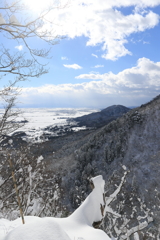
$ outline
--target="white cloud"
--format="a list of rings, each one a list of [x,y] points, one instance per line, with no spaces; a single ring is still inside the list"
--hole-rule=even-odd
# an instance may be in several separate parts
[[[102,79],[102,76],[104,76],[98,73],[90,73],[88,74],[79,74],[81,75],[74,77],[77,79],[93,79],[91,80],[96,79]]]
[[[69,65],[63,64],[63,66],[67,68],[71,68],[77,70],[78,69],[82,69],[82,67],[81,66],[77,64],[73,64]]]
[[[0,14],[0,24],[5,24],[6,23],[1,13]]]
[[[73,84],[50,85],[46,85],[39,87],[33,88],[23,88],[21,97],[20,101],[29,104],[36,103],[42,106],[46,103],[46,106],[59,107],[104,107],[115,104],[122,104],[128,106],[132,106],[139,105],[143,103],[148,101],[160,93],[160,62],[155,63],[150,60],[146,58],[140,58],[135,67],[129,68],[122,71],[117,74],[114,74],[111,72],[103,74],[93,73],[80,75],[75,78],[80,79],[91,79],[91,81],[81,83]]]
[[[68,58],[64,56],[65,57],[61,57],[62,60],[68,60]]]
[[[143,44],[150,44],[150,42],[144,41],[143,40]]]
[[[102,0],[86,0],[84,5],[82,0],[70,0],[71,4],[67,7],[60,10],[55,10],[54,14],[51,12],[50,19],[53,15],[55,24],[57,23],[57,28],[53,30],[57,30],[57,35],[61,35],[66,36],[73,39],[73,38],[81,36],[85,36],[87,39],[86,46],[95,46],[99,45],[104,50],[103,58],[112,60],[116,60],[119,58],[128,54],[132,54],[127,48],[127,44],[129,40],[129,36],[134,33],[143,32],[148,29],[154,28],[159,22],[159,15],[148,9],[148,7],[153,7],[160,4],[160,0],[134,0],[136,1],[128,0],[129,1],[123,0],[110,1]],[[125,8],[131,6],[132,6],[134,11],[128,15],[124,15],[121,11],[121,7]],[[92,54],[95,58],[98,55]]]
[[[11,25],[12,24],[16,24],[20,25],[20,23],[16,17],[15,15],[11,15],[10,20]]]
[[[95,54],[92,54],[92,56],[97,58],[99,57]]]
[[[137,62],[137,66],[128,69],[122,70],[124,71],[117,73],[119,74],[114,74],[111,72],[103,74],[96,74],[92,73],[86,74],[82,74],[78,76],[76,76],[76,79],[83,79],[100,80],[105,82],[110,86],[114,88],[119,88],[137,89],[142,88],[140,89],[146,88],[150,89],[152,86],[155,87],[160,87],[160,62],[155,63],[152,61],[146,58],[140,58]]]
[[[96,65],[92,68],[103,68],[105,66],[103,65]]]
[[[24,50],[23,49],[23,45],[19,45],[14,47],[20,51]]]

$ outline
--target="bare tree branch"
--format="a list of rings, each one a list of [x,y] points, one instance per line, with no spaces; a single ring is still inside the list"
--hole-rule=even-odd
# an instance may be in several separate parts
[[[17,43],[25,48],[21,51],[9,49],[1,44],[0,47],[0,79],[7,77],[11,77],[12,81],[8,81],[3,88],[0,88],[0,101],[4,108],[4,113],[0,119],[0,141],[2,140],[4,135],[10,134],[23,125],[15,120],[21,112],[18,110],[13,110],[16,104],[17,97],[20,93],[19,87],[17,86],[18,82],[24,81],[30,78],[39,77],[44,74],[48,73],[48,69],[46,67],[47,64],[41,61],[42,58],[49,58],[50,48],[46,49],[32,47],[29,41],[32,37],[43,41],[49,45],[55,45],[59,40],[64,38],[57,35],[55,31],[54,32],[55,27],[54,23],[47,19],[48,14],[50,14],[52,10],[57,9],[63,9],[67,5],[63,6],[57,1],[53,1],[53,4],[47,8],[42,10],[39,15],[35,17],[31,16],[29,10],[24,4],[22,0],[8,1],[10,0],[3,0],[0,4],[0,35],[8,41],[10,41]],[[50,24],[50,28],[46,28],[46,24]],[[15,77],[13,81],[14,75]]]

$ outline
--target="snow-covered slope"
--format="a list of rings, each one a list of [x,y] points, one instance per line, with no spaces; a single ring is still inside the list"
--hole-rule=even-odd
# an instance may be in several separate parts
[[[25,217],[26,221],[25,225],[20,225],[15,228],[15,229],[8,233],[6,237],[3,239],[8,240],[45,240],[43,239],[50,240],[70,240],[70,239],[66,233],[58,223],[53,219],[44,219],[32,216],[33,217]],[[20,221],[19,219],[17,224],[21,222]]]
[[[10,222],[5,220],[1,220],[0,224],[0,228],[1,240],[45,240],[43,239],[50,240],[108,240],[110,239],[105,232],[101,230],[93,228],[93,223],[98,222],[102,220],[104,216],[105,203],[104,196],[104,181],[101,175],[91,179],[93,186],[93,190],[87,198],[77,210],[70,216],[66,218],[56,218],[50,217],[42,218],[31,216],[25,217],[25,223],[23,226],[20,219],[15,220]]]

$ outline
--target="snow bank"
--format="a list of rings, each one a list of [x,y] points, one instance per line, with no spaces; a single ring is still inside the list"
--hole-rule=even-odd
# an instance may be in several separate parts
[[[9,221],[3,220],[2,221],[0,226],[6,224],[6,229],[4,234],[6,236],[0,239],[3,240],[64,240],[110,240],[107,234],[101,230],[93,228],[93,222],[99,222],[103,219],[104,215],[103,209],[105,209],[104,188],[105,183],[101,175],[91,179],[92,184],[94,188],[90,194],[78,209],[70,216],[66,218],[56,218],[50,217],[42,218],[31,216],[25,217],[25,223],[23,226],[20,219],[12,221],[8,224]]]
[[[45,240],[43,239],[50,240],[71,240],[65,232],[57,222],[52,219],[52,221],[51,221],[48,219],[44,219],[32,217],[32,218],[31,222],[28,223],[20,226],[16,228],[12,231],[5,237],[5,240]]]
[[[105,207],[104,197],[104,187],[105,183],[101,175],[96,177],[95,177],[90,180],[92,183],[94,188],[93,189],[93,190],[83,203],[71,216],[71,218],[73,218],[80,222],[86,223],[87,225],[92,226],[92,225],[94,222],[98,222],[102,220],[104,216],[103,215],[101,209],[101,207]]]

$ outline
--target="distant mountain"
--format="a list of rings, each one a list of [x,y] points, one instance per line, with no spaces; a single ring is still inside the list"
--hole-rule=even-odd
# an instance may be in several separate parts
[[[69,119],[68,122],[73,120],[78,123],[78,126],[95,127],[101,127],[116,119],[131,110],[131,109],[121,105],[115,105],[108,107],[104,109],[99,112],[97,112],[82,116],[83,117],[78,117],[73,119]]]

